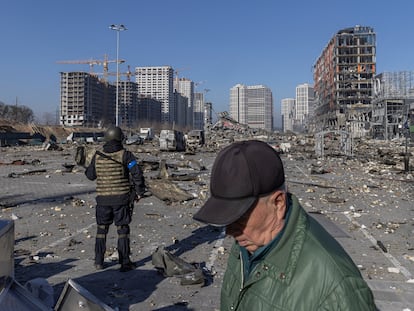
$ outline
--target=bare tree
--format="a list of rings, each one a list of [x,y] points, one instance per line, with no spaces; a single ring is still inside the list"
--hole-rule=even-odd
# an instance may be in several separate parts
[[[34,116],[33,111],[29,108],[23,105],[7,105],[1,102],[0,103],[0,118],[16,122],[26,123],[30,123],[34,120]]]

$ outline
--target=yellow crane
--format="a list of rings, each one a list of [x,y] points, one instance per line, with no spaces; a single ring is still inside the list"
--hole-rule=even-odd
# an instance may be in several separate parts
[[[103,60],[96,59],[82,60],[71,60],[57,61],[57,63],[62,64],[89,64],[91,74],[95,74],[93,70],[93,66],[98,65],[102,65],[103,67],[103,77],[105,81],[108,74],[108,69],[109,71],[108,64],[111,63],[116,63],[117,61],[117,60],[108,60],[108,56],[105,54]],[[123,63],[126,61],[121,59],[119,60],[118,60],[118,63]]]

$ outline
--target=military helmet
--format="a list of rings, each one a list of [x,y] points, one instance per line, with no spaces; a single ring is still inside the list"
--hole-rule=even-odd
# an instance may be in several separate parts
[[[118,127],[114,126],[116,127],[111,127],[106,131],[105,136],[105,141],[109,141],[113,140],[117,141],[122,142],[124,138],[124,135],[120,127]]]

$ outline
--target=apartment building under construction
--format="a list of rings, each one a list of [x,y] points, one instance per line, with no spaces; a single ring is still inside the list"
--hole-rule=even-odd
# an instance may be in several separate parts
[[[139,114],[138,109],[139,104],[138,93],[138,83],[131,81],[119,81],[119,106],[118,104],[120,125],[127,127],[132,127],[137,125],[138,121]]]
[[[351,132],[354,137],[364,136],[369,132],[371,103],[373,92],[373,78],[376,73],[376,35],[372,27],[356,26],[338,31],[331,39],[314,65],[315,115],[315,131],[328,130],[345,130]]]
[[[105,124],[114,120],[115,112],[115,108],[113,104],[115,101],[116,87],[100,79],[95,75],[85,72],[60,72],[60,124],[66,126],[88,126],[93,127]]]
[[[104,126],[111,124],[115,124],[116,106],[116,85],[109,83],[106,79],[100,78],[94,74],[83,72],[61,72],[60,91],[60,124],[66,126],[85,126],[89,127]],[[130,81],[119,81],[119,89],[118,110],[120,125],[124,127],[132,127],[138,124],[139,118],[139,107],[138,86],[136,82]]]

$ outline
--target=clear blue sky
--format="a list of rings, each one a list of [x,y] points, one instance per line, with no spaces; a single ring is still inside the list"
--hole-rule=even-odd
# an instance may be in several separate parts
[[[195,82],[204,81],[197,90],[209,89],[207,100],[213,102],[213,109],[217,112],[228,110],[229,89],[237,83],[249,85],[262,84],[272,89],[277,117],[276,124],[280,126],[280,99],[295,96],[295,86],[304,83],[313,83],[312,66],[330,39],[338,30],[359,25],[373,27],[377,35],[377,73],[388,71],[413,70],[414,54],[414,1],[326,0],[303,1],[249,0],[75,0],[68,1],[48,0],[10,0],[3,2],[0,11],[0,101],[10,105],[17,103],[30,107],[39,118],[45,113],[55,113],[59,106],[59,71],[89,71],[89,65],[72,64],[56,64],[62,60],[77,60],[102,59],[106,53],[110,59],[116,59],[116,31],[108,29],[110,24],[124,24],[129,30],[120,33],[120,58],[127,62],[120,65],[120,71],[125,72],[128,67],[169,65],[176,69],[182,69],[178,76],[189,78]],[[116,72],[116,64],[110,64],[109,71]],[[102,66],[94,66],[95,72],[102,72]]]

